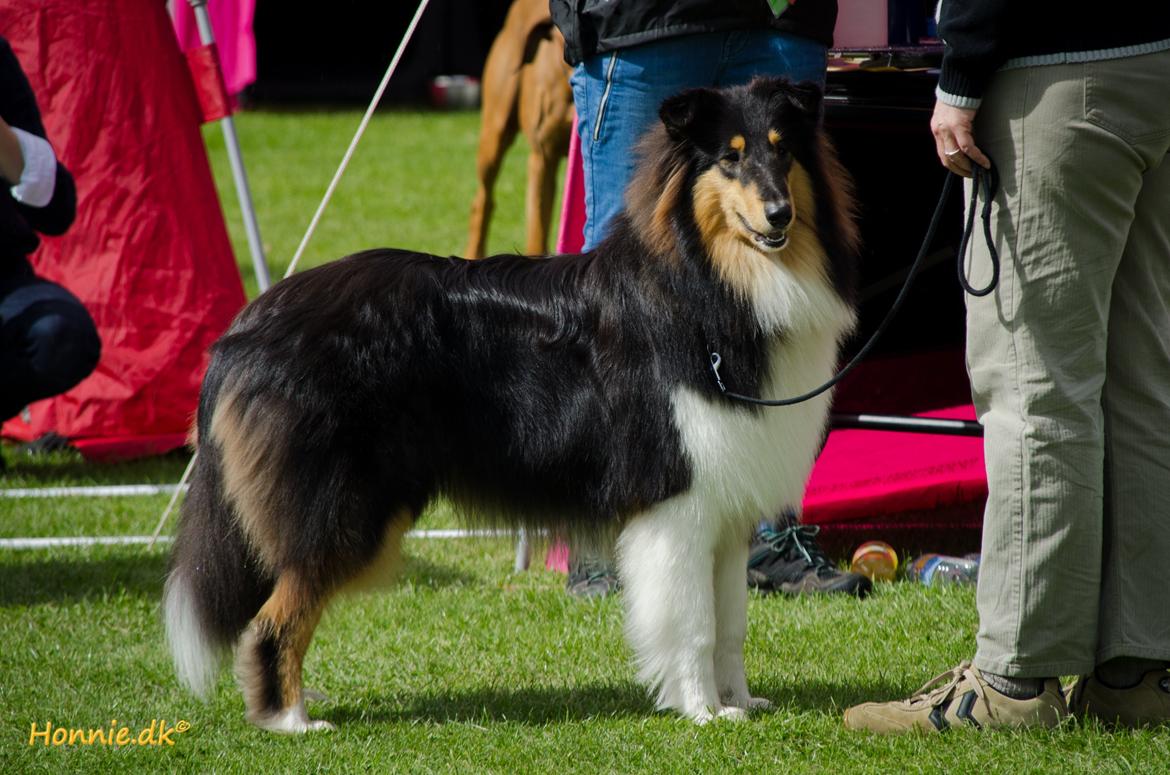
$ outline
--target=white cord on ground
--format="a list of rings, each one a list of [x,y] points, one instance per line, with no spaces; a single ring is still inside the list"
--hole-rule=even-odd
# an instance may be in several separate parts
[[[73,486],[59,487],[13,488],[0,491],[0,499],[58,498],[77,497],[119,497],[152,496],[170,494],[179,489],[178,485],[164,484],[125,484],[117,485]]]
[[[29,537],[0,538],[0,550],[21,550],[75,547],[138,545],[147,544],[149,548],[154,546],[156,538],[137,535],[117,536]],[[484,529],[418,529],[408,531],[405,537],[418,539],[502,538],[514,535],[511,531]],[[175,539],[167,535],[157,539],[167,544]]]
[[[365,113],[298,247],[284,275],[287,279],[295,270],[301,257],[337,187],[369,123],[428,4],[430,0],[420,0],[419,5],[390,64]],[[194,465],[196,452],[187,467],[179,483],[179,487],[164,511],[152,536],[150,546],[152,547],[163,529],[178,498],[178,493],[186,483]]]

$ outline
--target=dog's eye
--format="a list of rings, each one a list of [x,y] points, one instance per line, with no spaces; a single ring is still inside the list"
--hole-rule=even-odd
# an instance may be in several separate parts
[[[737,164],[741,158],[740,152],[736,150],[729,150],[722,156],[721,161],[728,164]]]

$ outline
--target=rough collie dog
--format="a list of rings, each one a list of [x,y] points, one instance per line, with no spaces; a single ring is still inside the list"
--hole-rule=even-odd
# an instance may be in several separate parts
[[[612,537],[625,596],[626,628],[639,673],[659,703],[701,724],[715,718],[739,719],[768,701],[751,696],[744,674],[749,536],[759,519],[798,505],[825,428],[828,394],[789,408],[765,409],[733,402],[720,393],[709,367],[710,352],[720,352],[725,386],[739,393],[779,398],[807,391],[830,377],[855,316],[851,304],[856,242],[845,176],[818,124],[822,96],[815,87],[761,78],[742,88],[686,91],[661,105],[661,123],[641,143],[642,165],[627,194],[627,210],[595,252],[538,259],[508,255],[473,261],[394,250],[366,251],[282,281],[249,305],[215,346],[197,412],[198,460],[183,511],[165,590],[165,624],[179,675],[198,694],[211,689],[220,657],[233,646],[249,720],[266,729],[291,733],[330,727],[306,716],[301,664],[323,610],[338,591],[396,563],[404,534],[432,499],[444,495],[473,518],[576,537]]]

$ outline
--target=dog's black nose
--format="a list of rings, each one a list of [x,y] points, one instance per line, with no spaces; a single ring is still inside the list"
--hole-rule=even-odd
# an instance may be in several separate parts
[[[775,228],[784,228],[789,224],[792,218],[792,208],[789,202],[781,200],[765,201],[764,208],[765,216],[769,224]]]

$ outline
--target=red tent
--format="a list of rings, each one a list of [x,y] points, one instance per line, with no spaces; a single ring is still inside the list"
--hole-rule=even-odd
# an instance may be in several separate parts
[[[181,446],[191,422],[209,345],[222,333],[245,299],[201,137],[200,109],[185,60],[178,47],[164,3],[153,0],[111,0],[97,7],[75,0],[6,0],[0,7],[0,26],[29,76],[56,153],[75,176],[79,195],[78,218],[66,236],[46,239],[32,259],[39,273],[67,287],[85,303],[100,330],[104,351],[95,373],[66,394],[31,405],[28,419],[18,418],[4,425],[4,435],[28,441],[52,430],[70,438],[89,457],[124,457],[161,452]]]

